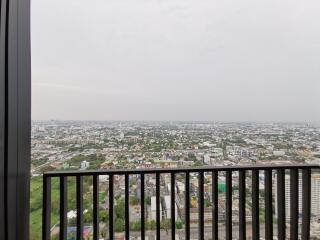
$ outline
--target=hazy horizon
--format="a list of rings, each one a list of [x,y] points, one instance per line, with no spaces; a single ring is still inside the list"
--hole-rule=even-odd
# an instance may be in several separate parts
[[[320,67],[320,29],[317,24],[320,20],[318,12],[320,2],[314,0],[308,1],[293,0],[280,2],[275,0],[249,1],[171,0],[140,0],[136,1],[120,0],[92,0],[89,4],[83,0],[33,0],[31,18],[32,56],[32,118],[42,120],[55,119],[77,121],[191,121],[236,122],[298,122],[309,123],[320,122]]]
[[[226,124],[230,123],[241,124],[316,124],[316,125],[320,124],[320,121],[299,121],[294,122],[292,121],[226,121],[204,120],[153,120],[133,119],[129,120],[119,119],[87,119],[80,119],[82,120],[76,119],[32,119],[32,122],[95,122],[99,123],[104,122],[133,122],[150,123],[154,122],[173,123],[200,123],[217,124],[222,123],[222,124],[226,123]]]

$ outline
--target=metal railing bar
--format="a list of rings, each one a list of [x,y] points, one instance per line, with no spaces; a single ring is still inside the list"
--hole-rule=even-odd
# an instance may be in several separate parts
[[[60,221],[59,228],[60,226],[59,233],[60,240],[66,240],[67,238],[67,196],[67,179],[69,179],[65,176],[61,176],[60,179]]]
[[[112,175],[110,175],[109,178],[109,239],[112,240],[114,239],[114,231],[113,227],[114,223],[114,216],[113,218],[114,212],[114,201],[113,184],[113,180],[114,176]]]
[[[111,174],[116,175],[123,175],[127,173],[130,174],[139,174],[144,173],[144,174],[167,173],[181,173],[190,172],[188,173],[195,172],[210,172],[214,170],[219,171],[226,171],[230,170],[234,171],[245,170],[260,170],[275,169],[273,170],[282,169],[319,169],[320,165],[300,165],[297,164],[293,165],[264,165],[242,166],[208,166],[188,168],[163,168],[131,169],[119,169],[97,170],[75,171],[56,171],[44,173],[44,175],[54,177],[66,176],[87,175],[107,175]]]
[[[212,201],[213,205],[212,218],[212,239],[214,240],[218,240],[218,171],[212,171]]]
[[[239,173],[239,239],[241,240],[245,240],[246,238],[246,179],[246,174],[245,170],[240,170]]]
[[[234,166],[217,166],[172,169],[168,168],[123,170],[117,169],[90,171],[47,172],[43,174],[43,216],[42,239],[47,240],[51,238],[51,199],[52,177],[58,177],[60,181],[59,185],[60,205],[60,225],[59,240],[67,240],[68,185],[68,177],[76,177],[76,207],[77,211],[76,224],[76,233],[77,239],[83,239],[83,176],[89,176],[93,177],[93,196],[92,200],[93,206],[93,240],[99,239],[99,175],[109,176],[109,239],[114,239],[114,175],[124,175],[125,187],[125,239],[130,240],[130,188],[129,183],[130,175],[140,175],[141,183],[141,239],[145,240],[145,174],[151,174],[155,176],[156,180],[156,239],[160,240],[163,214],[161,207],[161,173],[170,174],[171,198],[170,202],[171,208],[171,239],[175,240],[176,228],[176,204],[176,174],[185,173],[185,214],[184,218],[185,230],[185,238],[190,240],[190,194],[192,187],[190,179],[192,173],[198,173],[199,221],[199,234],[198,239],[203,240],[205,236],[204,200],[205,194],[204,188],[205,172],[212,172],[212,240],[218,240],[218,175],[220,171],[226,173],[226,207],[225,211],[226,239],[232,239],[232,171],[239,171],[239,240],[246,240],[246,171],[252,171],[252,239],[260,239],[259,202],[259,171],[264,171],[265,176],[264,180],[265,222],[265,239],[273,239],[273,170],[276,171],[276,195],[278,217],[277,224],[277,236],[279,240],[286,240],[285,184],[286,180],[285,170],[290,170],[290,239],[299,239],[299,190],[302,190],[302,224],[301,239],[310,239],[311,190],[311,169],[320,169],[320,165],[274,165]],[[299,173],[302,169],[302,189],[299,189]]]
[[[255,240],[259,240],[260,238],[260,231],[259,212],[259,170],[253,170],[252,173],[252,239]]]
[[[42,225],[43,223],[42,234],[42,239],[45,240],[50,240],[50,236],[51,216],[51,178],[49,177],[43,177],[43,216],[42,221],[43,219]]]
[[[198,180],[199,198],[199,239],[202,240],[204,239],[204,174],[203,172],[199,172]]]
[[[175,173],[171,173],[171,239],[174,240],[175,240],[175,217],[176,219],[175,212]]]
[[[299,208],[298,210],[299,194],[299,174],[298,169],[291,169],[290,172],[290,239],[293,240],[298,240],[298,214]]]
[[[310,237],[310,223],[311,203],[311,170],[309,169],[303,169],[302,172],[302,236],[302,240],[308,240]]]
[[[77,239],[81,240],[83,237],[83,177],[81,176],[77,176],[76,179],[76,199],[77,217],[77,223],[76,221],[77,227]]]
[[[228,240],[232,240],[232,171],[227,171],[226,174],[226,210],[225,214],[226,224],[226,239]]]
[[[272,184],[272,170],[265,170],[265,238],[268,239],[273,239],[273,207]]]
[[[125,176],[125,236],[126,240],[129,240],[130,238],[130,225],[129,208],[129,176],[127,173]],[[141,200],[142,202],[142,199]]]
[[[190,179],[189,172],[186,172],[185,175],[185,239],[188,240],[190,239]]]
[[[157,240],[160,240],[161,224],[161,216],[162,214],[160,210],[160,191],[160,172],[156,173],[156,223],[157,227],[156,228],[156,232]]]
[[[99,238],[99,213],[98,215],[99,207],[99,176],[95,175],[94,177],[93,175],[93,238],[94,240],[98,240]]]
[[[145,175],[143,174],[140,175],[140,180],[141,196],[141,228],[141,240],[145,240],[145,203],[144,198],[145,200],[145,188],[144,190],[145,182]]]
[[[278,226],[278,239],[281,240],[285,240],[286,238],[286,219],[285,200],[285,170],[283,169],[278,169],[277,172],[277,190],[276,188],[277,194],[277,198]]]

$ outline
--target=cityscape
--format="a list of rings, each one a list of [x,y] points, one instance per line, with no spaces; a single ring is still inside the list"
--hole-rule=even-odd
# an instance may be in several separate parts
[[[0,165],[4,166],[3,183],[0,187],[0,195],[9,196],[0,200],[0,216],[8,220],[7,226],[0,223],[0,240],[2,240],[1,225],[8,228],[8,234],[20,236],[28,222],[28,196],[30,188],[30,240],[251,240],[309,240],[320,239],[320,28],[320,1],[276,1],[146,0],[135,1],[67,0],[32,0],[29,8],[22,14],[22,9],[30,0],[4,0],[0,2],[4,10],[1,19],[2,32],[0,45],[4,74],[0,81],[3,98],[0,109],[5,116],[0,124]],[[16,223],[22,230],[16,232],[12,223]]]
[[[232,166],[261,165],[320,164],[320,124],[290,123],[209,122],[175,122],[165,121],[161,122],[125,121],[53,121],[34,121],[32,126],[31,211],[31,239],[40,239],[42,206],[42,173],[51,171],[121,169],[182,168],[208,166]],[[154,174],[148,174],[144,180],[144,199],[141,199],[141,179],[139,175],[130,175],[129,210],[131,239],[140,239],[141,200],[145,202],[145,226],[147,239],[155,239],[156,219],[156,178]],[[125,181],[124,176],[115,175],[113,180],[115,213],[114,228],[116,239],[124,239],[125,220],[124,207]],[[171,203],[171,195],[170,174],[160,174],[161,199],[160,203],[161,235],[165,239],[170,239]],[[311,239],[320,239],[320,172],[314,171],[311,176],[311,216],[310,229]],[[177,174],[175,184],[175,211],[176,239],[184,239],[185,209],[185,180],[183,174]],[[101,175],[99,179],[99,219],[100,239],[108,239],[109,177]],[[191,239],[197,239],[199,214],[199,185],[197,173],[190,173],[190,217]],[[211,189],[213,180],[211,172],[204,172],[204,217],[205,239],[211,239],[213,200]],[[92,205],[89,200],[92,196],[92,178],[83,177],[84,227],[84,239],[92,239]],[[76,239],[76,205],[74,198],[76,191],[74,178],[68,177],[68,239]],[[224,239],[226,195],[226,177],[224,172],[218,172],[218,202],[219,236]],[[239,229],[239,172],[232,172],[232,230],[236,239]],[[52,180],[52,224],[51,233],[52,239],[59,239],[59,180]],[[251,171],[246,172],[246,209],[247,235],[249,240],[251,233]],[[264,173],[259,174],[259,200],[261,237],[264,238]],[[275,196],[277,187],[276,172],[272,171],[272,176],[274,228],[276,232],[277,201]],[[290,197],[290,176],[286,173],[285,177],[286,189],[286,200]],[[289,201],[286,201],[286,218],[289,225]],[[300,186],[299,197],[299,213],[301,213],[301,201],[302,195]],[[301,185],[301,173],[298,184]]]

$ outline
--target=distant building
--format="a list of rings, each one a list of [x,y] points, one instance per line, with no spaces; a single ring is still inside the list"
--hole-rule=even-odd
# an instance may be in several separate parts
[[[317,174],[313,173],[311,179],[311,194],[312,192],[311,199],[311,214],[319,217],[320,215],[320,175],[318,172]]]
[[[121,130],[119,137],[119,140],[122,141],[123,140],[125,135],[124,134]]]
[[[277,151],[273,151],[273,155],[276,156],[285,156],[285,151],[279,150]]]
[[[212,153],[214,157],[222,157],[223,155],[223,149],[221,148],[214,148],[213,152]]]
[[[89,168],[90,164],[88,161],[83,161],[82,160],[80,169],[83,170],[87,170],[85,169]]]
[[[320,174],[318,173],[313,173],[311,176],[311,215],[315,217],[320,216]],[[290,176],[286,174],[285,181],[285,186],[286,184],[285,191],[285,208],[287,217],[290,217]],[[303,213],[302,212],[302,177],[300,173],[299,178],[299,186],[298,184],[299,190],[299,200],[298,198],[299,204],[299,214]],[[275,209],[277,215],[277,199],[275,196]],[[277,181],[275,181],[275,191],[277,191]]]
[[[154,197],[151,197],[151,220],[157,221],[156,220],[156,197],[152,196]],[[162,206],[160,202],[160,220],[164,219],[163,218],[162,213],[161,215],[162,211]]]
[[[171,197],[170,195],[166,195],[165,197],[164,195],[165,207],[166,213],[165,211],[166,217],[167,219],[171,219]],[[178,208],[179,207],[175,206],[175,222],[178,218]],[[176,203],[175,204],[176,206]]]
[[[211,159],[209,154],[205,154],[204,157],[204,163],[209,165],[210,163],[211,165]]]

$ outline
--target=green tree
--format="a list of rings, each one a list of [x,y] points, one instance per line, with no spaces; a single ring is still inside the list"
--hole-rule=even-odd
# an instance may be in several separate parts
[[[147,221],[145,225],[145,228],[148,230],[155,230],[156,228],[156,221],[152,220],[151,221]]]
[[[138,231],[141,230],[141,222],[139,221],[133,221],[135,222],[131,222],[130,225],[130,230],[134,231]]]
[[[139,198],[135,196],[130,196],[130,204],[133,205],[138,205],[140,202]]]
[[[175,224],[177,229],[182,229],[183,227],[183,222],[181,220],[177,220]]]
[[[109,215],[107,211],[105,210],[100,210],[99,213],[99,218],[101,222],[108,223],[109,221]]]
[[[116,218],[123,219],[124,219],[125,209],[125,202],[124,198],[120,198],[117,202],[117,204],[115,208],[115,214]]]
[[[115,230],[116,232],[120,232],[124,231],[125,227],[125,221],[123,219],[117,218],[115,220]]]
[[[145,201],[147,205],[151,205],[151,197],[149,196],[148,195],[145,199]]]

